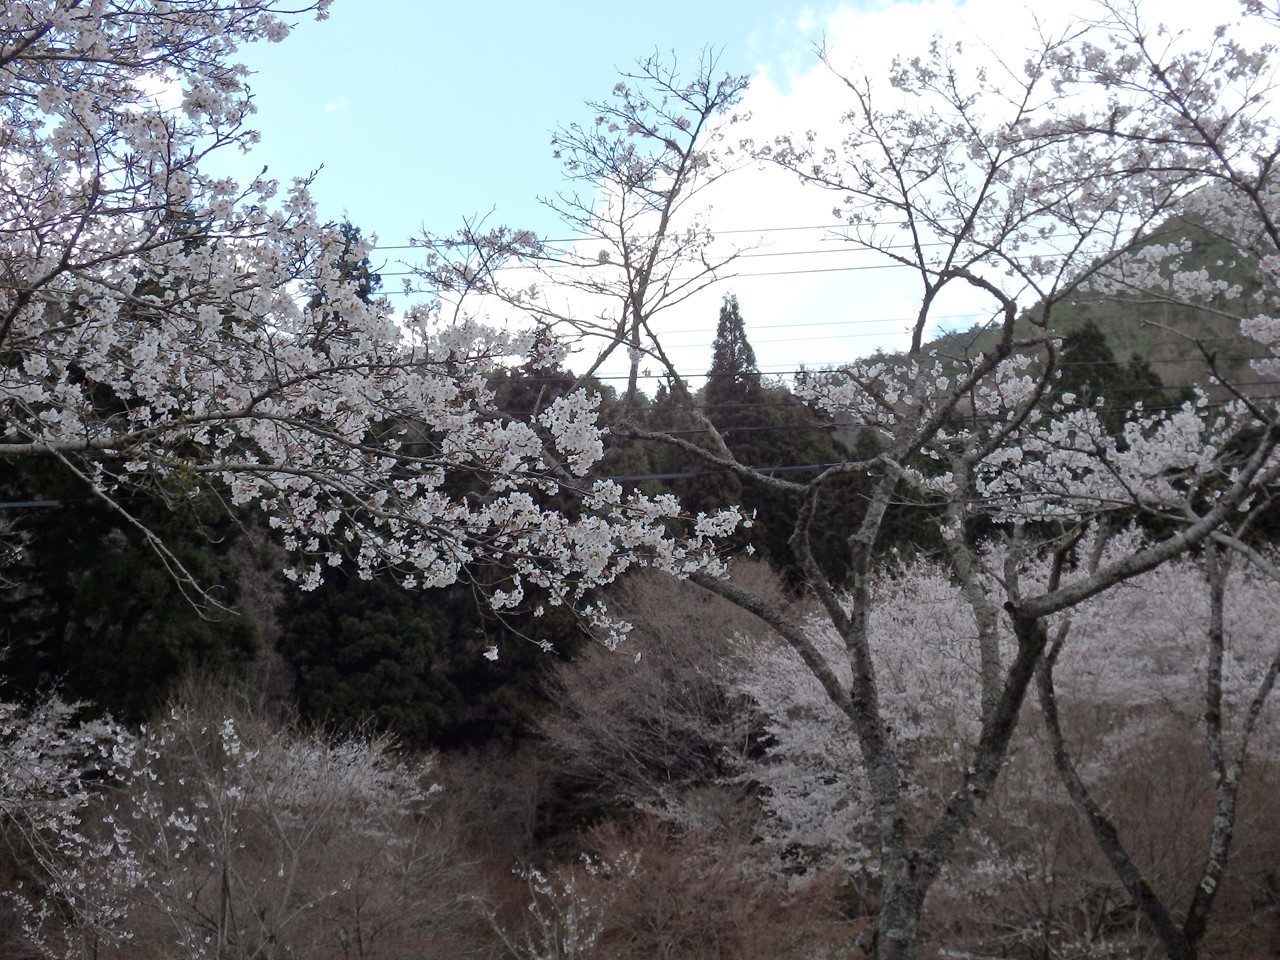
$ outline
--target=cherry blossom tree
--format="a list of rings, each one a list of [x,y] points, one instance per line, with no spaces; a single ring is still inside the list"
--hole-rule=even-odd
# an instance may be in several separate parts
[[[1038,675],[1041,712],[1050,730],[1046,745],[1037,744],[1038,721],[1019,735],[993,798],[996,809],[978,820],[936,889],[942,902],[971,912],[980,889],[987,926],[971,917],[959,925],[973,950],[991,950],[1000,940],[1064,957],[1161,941],[1170,956],[1194,956],[1218,892],[1226,885],[1227,852],[1234,830],[1260,812],[1238,803],[1249,747],[1260,761],[1274,755],[1277,725],[1263,712],[1276,672],[1277,647],[1271,631],[1280,598],[1266,569],[1226,568],[1183,557],[1100,594],[1059,623]],[[840,712],[789,646],[744,638],[737,684],[761,710],[766,754],[742,776],[763,786],[764,836],[781,865],[808,877],[823,863],[840,862],[862,895],[871,897],[879,880],[874,803],[855,743],[830,734],[843,721]],[[909,783],[903,802],[913,813],[944,801],[957,778],[954,756],[972,749],[982,729],[978,711],[981,656],[973,613],[941,564],[919,560],[876,577],[871,614],[881,706],[900,743]],[[1048,856],[1073,802],[1082,809],[1120,880],[1074,878],[1067,850]],[[1203,842],[1196,831],[1201,822],[1174,814],[1173,785],[1156,779],[1169,765],[1159,752],[1183,754],[1197,734],[1206,740],[1209,763],[1195,766],[1191,789],[1212,798]],[[1108,930],[1089,906],[1114,886],[1146,922]],[[840,638],[826,617],[814,613],[805,625],[846,684],[850,674]],[[1162,862],[1150,852],[1178,849],[1195,863],[1196,891],[1185,919],[1172,919],[1186,862]],[[1137,793],[1159,797],[1170,816],[1138,822],[1124,798]],[[1138,534],[1131,530],[1103,551],[1118,556],[1132,549]],[[1053,783],[1053,764],[1062,767],[1070,799]],[[1000,644],[1011,652],[1015,640],[1002,624]],[[1146,860],[1135,853],[1140,839]]]
[[[694,581],[758,616],[786,639],[840,715],[832,735],[847,738],[870,815],[866,835],[849,841],[876,864],[876,955],[894,959],[918,956],[924,900],[994,789],[1022,709],[1059,618],[1078,605],[1205,544],[1276,479],[1278,427],[1271,412],[1243,398],[1221,406],[1202,398],[1173,409],[1131,410],[1118,435],[1098,410],[1052,399],[1058,348],[1052,325],[1063,304],[1083,292],[1135,296],[1151,289],[1177,303],[1198,302],[1222,292],[1224,282],[1181,267],[1178,250],[1141,241],[1173,216],[1212,208],[1248,263],[1256,263],[1264,286],[1257,318],[1242,318],[1242,331],[1266,346],[1274,340],[1275,288],[1268,275],[1277,240],[1268,230],[1277,131],[1267,112],[1267,53],[1223,38],[1173,37],[1162,51],[1152,52],[1131,8],[1117,6],[1096,22],[1078,22],[1023,56],[983,67],[940,40],[923,56],[898,61],[887,87],[831,66],[848,94],[840,137],[819,130],[757,147],[757,156],[834,195],[844,239],[904,269],[918,286],[919,306],[905,355],[858,362],[808,379],[797,390],[809,403],[860,428],[877,452],[828,468],[808,483],[763,473],[738,460],[711,427],[703,444],[625,424],[617,433],[673,445],[710,464],[797,496],[803,504],[790,543],[823,619],[802,619],[724,578],[693,570]],[[915,727],[893,713],[880,599],[886,562],[881,536],[888,511],[904,501],[932,509],[941,537],[952,603],[968,608],[952,629],[976,638],[969,708],[928,723],[972,726],[947,756],[918,757]],[[548,325],[574,319],[503,288],[504,274],[489,267],[536,264],[546,253],[530,234],[501,230],[435,267],[432,276],[456,294],[493,293]],[[852,560],[841,582],[825,576],[812,551],[814,518],[825,495],[849,474],[869,478],[870,494],[845,529]],[[944,356],[927,342],[940,306],[956,295],[990,310],[985,348],[962,356]],[[577,330],[603,336],[602,356],[628,342],[645,276],[611,263],[611,253],[568,277],[620,276],[622,296],[596,327],[578,323]],[[560,145],[572,171],[593,175],[602,186],[592,236],[622,208],[634,183],[600,160],[600,140],[583,137]],[[686,157],[684,125],[665,116],[657,134],[637,116],[629,120],[609,158],[648,143],[659,156]],[[633,199],[676,196],[685,165],[649,164]],[[1137,518],[1150,533],[1115,550],[1118,518]],[[655,337],[639,351],[678,384],[681,378]],[[694,117],[705,118],[709,85],[700,79],[691,89],[665,82],[663,93],[698,92]],[[1089,542],[1097,563],[1077,561],[1080,541]],[[923,790],[924,770],[945,788]],[[707,425],[687,396],[690,420]],[[597,126],[609,130],[610,114],[599,110]]]
[[[789,645],[740,633],[737,644],[741,659],[736,669],[736,684],[760,710],[764,761],[747,767],[741,777],[761,784],[767,817],[765,835],[780,862],[805,873],[834,860],[864,893],[875,881],[879,868],[873,821],[874,806],[856,741],[830,734],[848,724],[822,686]],[[909,801],[913,806],[937,799],[959,750],[971,750],[980,732],[978,631],[971,608],[937,563],[915,562],[892,574],[881,572],[872,586],[871,629],[880,642],[873,648],[881,706],[900,743],[913,779]],[[841,638],[822,611],[812,610],[799,620],[845,686],[852,681]]]
[[[1054,764],[1073,803],[1087,822],[1099,846],[1135,904],[1147,918],[1171,960],[1192,960],[1199,955],[1225,875],[1239,818],[1239,795],[1250,751],[1274,756],[1275,725],[1266,723],[1265,709],[1280,667],[1280,649],[1273,636],[1280,572],[1272,561],[1233,536],[1221,531],[1204,551],[1203,571],[1183,562],[1177,569],[1151,573],[1135,583],[1141,609],[1135,612],[1085,610],[1060,624],[1038,672],[1038,698]],[[1134,740],[1147,738],[1163,719],[1201,707],[1201,723],[1214,803],[1214,815],[1185,914],[1178,920],[1173,905],[1179,891],[1157,889],[1095,794],[1072,751],[1063,727],[1055,671],[1068,646],[1084,648],[1070,651],[1068,671],[1085,672],[1091,683],[1067,682],[1073,696],[1122,702],[1126,718],[1121,724]],[[1187,674],[1193,664],[1201,689],[1196,691]],[[1233,548],[1246,565],[1231,563]],[[1262,734],[1261,750],[1254,733]]]
[[[422,304],[397,317],[385,300],[371,298],[352,265],[366,256],[369,245],[318,219],[304,178],[285,185],[261,177],[246,185],[207,173],[210,154],[253,145],[247,73],[234,59],[239,44],[285,37],[289,16],[310,11],[323,17],[328,0],[299,10],[270,0],[204,0],[176,5],[137,0],[43,0],[6,6],[0,17],[0,389],[0,459],[54,458],[126,516],[124,492],[142,490],[178,499],[214,488],[234,505],[256,505],[299,559],[291,571],[305,588],[319,582],[325,566],[352,562],[363,576],[388,568],[409,587],[446,585],[467,578],[499,609],[517,606],[534,590],[551,603],[574,603],[636,561],[689,570],[716,560],[709,540],[738,522],[732,512],[703,520],[684,542],[667,535],[679,505],[583,479],[603,452],[594,396],[584,389],[559,398],[531,420],[515,421],[497,411],[488,375],[503,361],[545,363],[560,360],[560,347],[532,333],[506,333]],[[174,555],[153,535],[151,543],[197,600],[207,600]],[[579,506],[572,515],[547,505],[553,493],[567,493]]]
[[[1253,367],[1266,377],[1278,369],[1270,354],[1277,339],[1275,271],[1279,234],[1274,205],[1274,166],[1280,147],[1269,102],[1275,85],[1270,44],[1250,48],[1225,26],[1210,37],[1190,39],[1150,24],[1136,3],[1115,3],[1105,9],[1105,41],[1086,40],[1059,58],[1059,83],[1064,91],[1098,85],[1110,93],[1105,111],[1070,111],[1055,122],[1058,133],[1104,146],[1114,154],[1119,170],[1142,171],[1145,183],[1163,189],[1192,188],[1184,204],[1190,218],[1229,242],[1257,274],[1256,313],[1238,317],[1243,333],[1268,347]],[[1267,609],[1266,588],[1277,572],[1271,560],[1250,547],[1244,536],[1254,515],[1217,530],[1203,557],[1208,610],[1196,612],[1204,636],[1203,725],[1215,800],[1213,824],[1185,916],[1175,920],[1169,895],[1154,891],[1072,760],[1059,717],[1054,669],[1073,625],[1063,622],[1039,670],[1039,697],[1059,774],[1119,878],[1152,925],[1169,957],[1197,957],[1226,867],[1237,818],[1238,795],[1250,744],[1280,666],[1273,648],[1251,663],[1239,653],[1254,631],[1240,624],[1239,615]],[[1145,244],[1089,281],[1099,291],[1167,303],[1212,302],[1219,294],[1232,301],[1241,295],[1238,286],[1204,268],[1186,269],[1183,245]],[[1200,497],[1213,498],[1223,481],[1207,484],[1208,477],[1233,476],[1243,452],[1238,445],[1226,449],[1205,445],[1219,459],[1211,469],[1202,458],[1194,468]],[[1274,11],[1261,4],[1246,3],[1251,30],[1267,31],[1275,27]],[[1225,383],[1259,422],[1274,430],[1272,412],[1258,408]],[[1232,553],[1255,571],[1251,578],[1232,574]],[[1214,377],[1221,378],[1211,353],[1202,347]],[[1231,700],[1238,700],[1234,722],[1229,717]]]
[[[110,891],[102,891],[87,884],[65,865],[81,861],[94,846],[83,818],[95,796],[92,781],[113,774],[125,764],[133,741],[128,733],[113,723],[102,721],[76,722],[76,707],[51,698],[26,710],[15,703],[0,703],[0,822],[11,846],[19,857],[38,866],[39,880],[2,893],[19,907],[30,933],[37,931],[43,920],[56,912],[55,904],[73,903],[82,931],[109,928],[124,916],[126,906]],[[133,874],[130,856],[111,859],[117,879]]]
[[[857,750],[871,823],[867,850],[878,866],[878,957],[915,957],[925,896],[994,787],[1055,616],[1203,543],[1275,478],[1275,426],[1269,412],[1244,402],[1210,411],[1203,400],[1174,410],[1133,411],[1120,437],[1108,435],[1095,409],[1068,412],[1047,402],[1057,345],[1045,335],[1057,306],[1088,282],[1105,291],[1134,268],[1129,239],[1220,179],[1223,160],[1207,150],[1188,165],[1176,134],[1143,146],[1153,155],[1136,157],[1095,122],[1096,139],[1080,136],[1088,123],[1059,124],[1065,64],[1092,47],[1075,32],[1050,40],[1018,70],[967,75],[957,57],[939,44],[926,58],[902,62],[891,80],[908,107],[881,111],[870,80],[845,79],[853,106],[849,133],[838,146],[782,138],[765,153],[812,184],[838,192],[849,240],[913,270],[920,281],[920,309],[904,360],[855,364],[806,384],[811,401],[878,434],[882,452],[864,462],[842,464],[796,490],[808,500],[791,541],[841,646],[824,649],[813,629],[721,581],[699,577],[698,582],[754,610],[785,637],[844,716]],[[887,509],[899,500],[935,504],[954,592],[969,606],[977,650],[971,741],[956,745],[946,789],[922,804],[922,775],[909,730],[891,712],[881,632],[877,629],[878,537]],[[825,486],[848,471],[865,473],[877,482],[869,502],[848,530],[853,560],[846,591],[826,579],[811,556],[809,522]],[[1238,47],[1232,56],[1204,65],[1201,100],[1184,99],[1185,110],[1232,141],[1275,134],[1256,114],[1242,115],[1230,101],[1263,63]],[[983,293],[993,303],[993,346],[975,357],[942,358],[926,348],[926,332],[938,301],[956,286]],[[1160,96],[1139,64],[1127,60],[1130,40],[1106,24],[1076,27],[1115,45],[1125,85],[1096,81],[1111,96]],[[1110,514],[1134,512],[1164,521],[1149,538],[1118,554],[1106,552]],[[1089,533],[1101,559],[1096,565],[1072,563],[1072,547]],[[1170,290],[1182,301],[1217,290],[1212,281]],[[1229,440],[1245,429],[1254,442],[1228,456]],[[1002,545],[997,553],[983,547],[992,537]],[[1160,269],[1178,271],[1163,254]]]
[[[303,954],[420,956],[422,942],[440,938],[442,948],[476,916],[450,834],[439,814],[438,792],[431,756],[405,757],[390,740],[337,739],[285,729],[252,716],[205,692],[201,706],[179,707],[138,735],[98,725],[75,725],[62,705],[51,704],[25,714],[6,709],[1,729],[8,761],[0,788],[5,822],[22,827],[35,868],[25,887],[6,892],[20,907],[30,941],[49,957],[89,957],[114,946],[136,956],[251,957]]]

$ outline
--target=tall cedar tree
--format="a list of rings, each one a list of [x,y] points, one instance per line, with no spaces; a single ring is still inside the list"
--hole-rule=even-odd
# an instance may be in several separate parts
[[[748,340],[737,297],[728,293],[724,298],[720,309],[716,334],[714,339],[712,364],[707,374],[706,399],[708,410],[733,401],[745,402],[760,390],[760,375],[754,350]]]
[[[703,393],[703,410],[739,461],[767,472],[790,476],[845,458],[846,454],[832,435],[833,424],[800,401],[782,383],[766,383],[761,376],[736,295],[726,295],[721,305],[711,363]],[[802,579],[787,541],[800,505],[796,497],[726,471],[708,471],[705,462],[697,462],[683,457],[678,469],[694,475],[677,481],[675,487],[688,509],[706,510],[737,502],[754,513],[754,526],[735,535],[737,546],[751,545],[795,585]],[[844,527],[833,515],[857,509],[857,497],[847,484],[836,482],[826,494],[819,509],[827,527],[833,531],[818,547],[819,562],[838,580],[845,560],[845,547],[835,532]]]

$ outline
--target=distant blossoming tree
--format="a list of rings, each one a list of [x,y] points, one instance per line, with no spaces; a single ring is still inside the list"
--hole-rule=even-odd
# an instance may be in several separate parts
[[[458,891],[450,856],[453,840],[438,824],[431,757],[405,758],[388,740],[338,739],[284,730],[245,715],[214,699],[214,703],[176,709],[140,734],[69,722],[69,710],[54,704],[24,715],[7,708],[0,718],[0,746],[7,762],[0,778],[6,824],[20,826],[27,862],[35,867],[22,887],[4,892],[16,906],[29,940],[48,957],[88,957],[109,943],[143,955],[221,958],[349,951],[353,942],[392,956],[419,955],[409,944],[451,931],[466,913],[466,894]]]
[[[1117,878],[1171,958],[1194,957],[1226,874],[1231,837],[1248,815],[1237,803],[1251,745],[1256,759],[1275,757],[1276,728],[1265,712],[1280,660],[1280,647],[1271,630],[1280,600],[1269,572],[1182,557],[1094,597],[1057,624],[1053,643],[1038,673],[1041,714],[1049,729],[1047,757],[1034,747],[1039,721],[1031,723],[1005,770],[1020,786],[1000,799],[1001,814],[980,824],[963,850],[963,866],[942,878],[949,899],[964,905],[967,891],[990,881],[1004,913],[993,919],[1006,934],[1071,955],[1105,939],[1115,950],[1132,939],[1132,930],[1099,932],[1086,903],[1108,884],[1106,876],[1081,890],[1076,912],[1030,914],[1019,927],[1011,885],[1029,888],[1028,900],[1047,899],[1067,880],[1063,866],[1050,861],[1044,876],[1022,864],[1035,848],[1036,833],[1051,835],[1062,826],[1069,801],[1081,806]],[[879,881],[874,803],[855,743],[830,734],[846,722],[816,679],[787,645],[743,641],[737,684],[760,709],[766,750],[741,776],[763,786],[765,840],[791,869],[809,869],[837,860],[861,891],[873,890]],[[958,775],[954,757],[972,749],[982,730],[978,712],[981,652],[972,611],[939,564],[918,560],[877,576],[873,586],[872,628],[881,708],[901,747],[900,761],[909,780],[902,803],[912,813],[945,800]],[[1201,865],[1186,920],[1175,919],[1171,903],[1183,895],[1180,875],[1153,863],[1149,849],[1138,855],[1124,839],[1141,828],[1159,850],[1175,848],[1191,826],[1175,817],[1147,826],[1109,816],[1099,798],[1164,789],[1136,759],[1154,748],[1186,751],[1186,731],[1202,732],[1209,764],[1197,767],[1196,791],[1214,795],[1209,834],[1182,841]],[[842,642],[826,617],[813,616],[805,627],[846,684],[851,670],[840,656]],[[1106,738],[1069,749],[1068,738],[1085,719]],[[1128,530],[1104,548],[1114,556],[1132,550],[1138,534]],[[1053,764],[1062,767],[1070,801],[1052,777]],[[1002,624],[999,643],[1012,656],[1014,639]]]

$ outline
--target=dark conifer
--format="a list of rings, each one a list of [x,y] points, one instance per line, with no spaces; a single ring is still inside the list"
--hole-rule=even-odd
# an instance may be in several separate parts
[[[720,309],[716,335],[713,344],[713,354],[712,363],[707,375],[707,397],[709,404],[722,393],[727,394],[759,387],[760,376],[754,351],[746,336],[745,326],[736,296],[727,293]]]

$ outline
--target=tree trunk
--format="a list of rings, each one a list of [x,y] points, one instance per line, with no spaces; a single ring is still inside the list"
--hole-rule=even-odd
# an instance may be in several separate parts
[[[925,891],[916,883],[908,881],[886,885],[879,915],[876,956],[877,960],[916,960],[920,949],[921,919]]]

